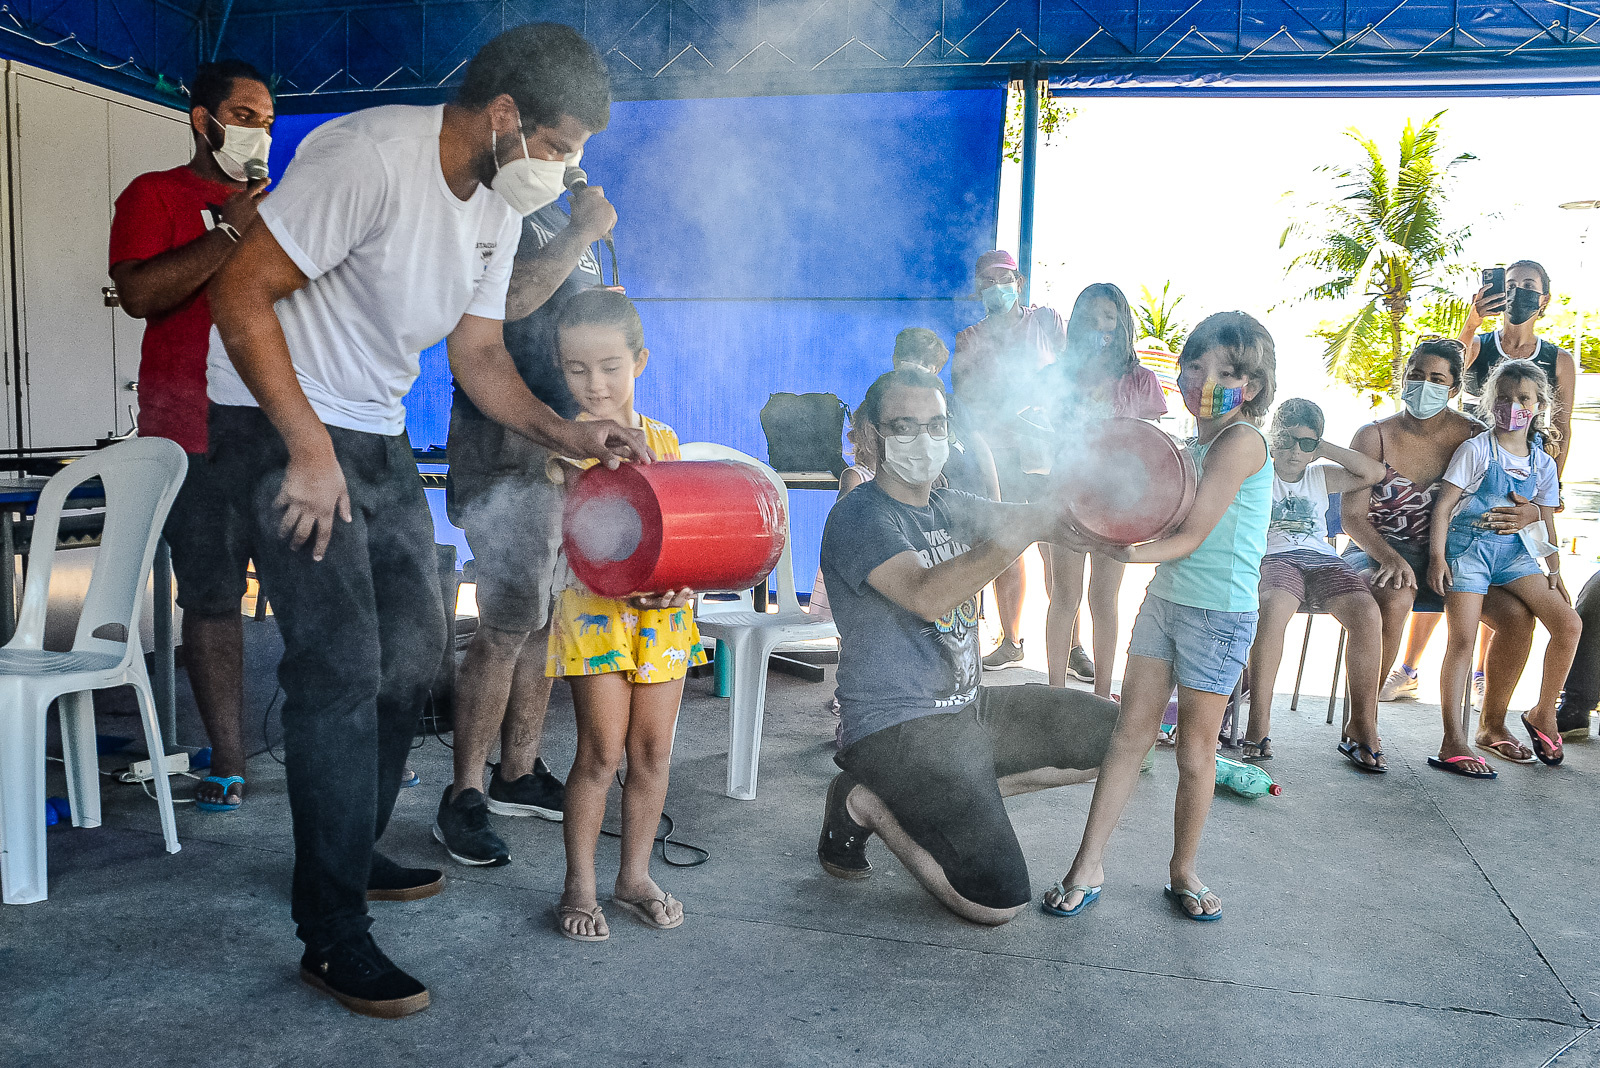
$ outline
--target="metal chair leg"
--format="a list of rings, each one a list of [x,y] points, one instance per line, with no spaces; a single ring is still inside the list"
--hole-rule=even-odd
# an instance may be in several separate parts
[[[1306,612],[1306,628],[1293,692],[1290,707],[1291,711],[1297,710],[1300,691],[1310,640],[1312,623],[1314,617],[1313,613]]]
[[[1233,708],[1230,735],[1230,747],[1236,749],[1240,747],[1244,731],[1242,721],[1243,705],[1244,677],[1242,672],[1236,683],[1231,696]],[[1254,694],[1252,690],[1252,704],[1254,700]]]
[[[1335,705],[1340,691],[1340,681],[1347,635],[1345,631],[1341,625],[1334,662],[1326,719],[1327,724],[1332,724]]]

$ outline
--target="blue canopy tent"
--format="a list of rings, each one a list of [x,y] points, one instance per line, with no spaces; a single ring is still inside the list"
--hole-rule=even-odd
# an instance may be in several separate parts
[[[611,128],[593,141],[584,165],[618,206],[623,280],[641,307],[654,360],[641,385],[640,408],[673,424],[684,440],[715,440],[764,456],[757,414],[769,391],[831,390],[852,403],[887,362],[894,332],[906,325],[929,325],[947,339],[979,314],[967,296],[971,259],[994,242],[1004,84],[1021,78],[1027,91],[1023,161],[1023,268],[1029,267],[1037,91],[1041,81],[1066,94],[1342,94],[1588,93],[1600,89],[1600,3],[1595,0],[1378,0],[1137,0],[603,0],[389,0],[312,4],[297,0],[19,0],[0,12],[0,53],[179,107],[196,63],[220,54],[247,59],[274,77],[281,117],[272,166],[280,173],[301,135],[329,115],[381,103],[443,101],[476,48],[504,27],[542,18],[574,24],[607,56],[618,100]],[[424,354],[423,375],[409,401],[411,432],[418,445],[442,442],[449,411],[449,372],[439,349]],[[795,499],[796,571],[802,590],[809,586],[826,495],[801,492]]]

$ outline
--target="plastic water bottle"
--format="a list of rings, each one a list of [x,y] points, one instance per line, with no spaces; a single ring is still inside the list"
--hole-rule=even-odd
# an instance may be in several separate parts
[[[1215,783],[1242,798],[1253,799],[1269,794],[1276,796],[1282,793],[1282,787],[1274,782],[1266,772],[1257,766],[1235,761],[1219,756],[1216,761]]]

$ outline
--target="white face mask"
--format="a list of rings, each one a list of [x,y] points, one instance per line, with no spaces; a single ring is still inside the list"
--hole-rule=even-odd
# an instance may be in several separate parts
[[[553,161],[532,158],[528,151],[525,133],[522,138],[525,155],[502,166],[498,162],[496,133],[491,129],[491,143],[497,170],[490,187],[500,195],[518,215],[527,216],[553,203],[564,190],[563,180],[568,163],[566,159]]]
[[[1450,389],[1442,384],[1420,380],[1407,380],[1402,387],[1401,399],[1406,410],[1415,418],[1424,420],[1430,419],[1448,406]]]
[[[227,175],[237,181],[246,181],[248,177],[247,164],[252,161],[258,161],[265,166],[270,150],[271,137],[267,129],[224,125],[212,117],[211,121],[217,124],[224,132],[224,143],[222,147],[213,151],[216,162]]]
[[[882,442],[882,462],[902,481],[911,485],[931,484],[940,474],[949,456],[949,438],[936,440],[924,430],[911,443],[903,443],[892,435],[884,435]]]

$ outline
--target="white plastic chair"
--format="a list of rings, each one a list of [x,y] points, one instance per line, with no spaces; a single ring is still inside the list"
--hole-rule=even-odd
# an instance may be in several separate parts
[[[725,645],[731,655],[730,741],[726,794],[737,799],[755,799],[768,661],[775,648],[785,642],[839,637],[834,623],[806,613],[799,604],[792,569],[791,546],[787,529],[785,545],[776,567],[778,613],[757,613],[745,597],[734,608],[703,601],[695,616],[700,633],[717,639],[719,658]],[[788,515],[788,490],[776,472],[762,461],[724,445],[694,441],[680,446],[683,460],[726,460],[748,464],[761,470],[778,490]]]
[[[138,621],[161,528],[186,472],[187,458],[181,446],[162,437],[127,440],[73,462],[47,482],[34,519],[31,555],[17,631],[0,652],[0,895],[8,905],[42,901],[47,895],[45,788],[46,715],[50,701],[58,699],[72,825],[91,828],[101,824],[98,760],[91,691],[130,684],[137,695],[148,750],[158,767],[165,750],[139,638]],[[46,651],[43,647],[49,587],[61,510],[70,489],[96,476],[103,482],[106,504],[103,534],[70,652]],[[154,780],[166,851],[179,851],[168,777],[158,772]]]

